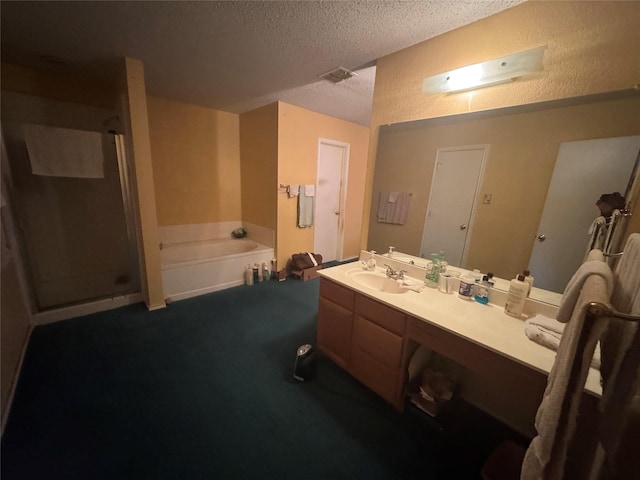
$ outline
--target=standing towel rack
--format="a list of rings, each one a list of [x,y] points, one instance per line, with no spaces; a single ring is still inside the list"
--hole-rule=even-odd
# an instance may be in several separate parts
[[[608,305],[603,304],[599,302],[592,302],[588,304],[587,314],[593,318],[607,317],[636,322],[640,322],[640,315],[634,315],[622,313],[617,311],[612,307]]]

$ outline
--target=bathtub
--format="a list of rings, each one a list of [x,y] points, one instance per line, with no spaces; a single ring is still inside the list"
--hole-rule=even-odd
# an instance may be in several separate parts
[[[165,298],[169,301],[179,300],[217,291],[244,284],[244,273],[247,265],[267,263],[268,267],[274,255],[274,249],[247,238],[237,239],[225,238],[169,243],[163,243],[161,251],[162,275]]]

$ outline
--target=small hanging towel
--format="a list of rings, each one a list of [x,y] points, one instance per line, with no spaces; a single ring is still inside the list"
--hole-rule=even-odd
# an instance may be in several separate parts
[[[315,197],[306,195],[306,185],[300,185],[300,193],[298,197],[298,212],[297,226],[300,228],[307,228],[312,226],[314,221],[314,213]]]

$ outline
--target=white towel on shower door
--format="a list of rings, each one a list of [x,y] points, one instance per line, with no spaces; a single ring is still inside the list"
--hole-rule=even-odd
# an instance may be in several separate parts
[[[104,157],[102,147],[102,134],[98,132],[52,127],[42,125],[26,124],[24,128],[25,140],[33,174],[47,176],[85,178],[104,178]]]

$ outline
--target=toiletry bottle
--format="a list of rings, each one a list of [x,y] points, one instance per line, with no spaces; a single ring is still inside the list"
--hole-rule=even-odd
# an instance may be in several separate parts
[[[504,311],[506,314],[518,318],[522,318],[522,314],[525,304],[529,287],[527,282],[525,282],[525,278],[522,274],[518,274],[517,279],[511,280]]]
[[[531,292],[531,288],[532,289],[534,281],[534,277],[530,275],[530,271],[529,270],[525,270],[523,271],[523,275],[525,278],[525,282],[527,282],[529,286],[527,294],[528,297]]]
[[[440,254],[436,253],[432,253],[431,256],[432,260],[427,265],[427,270],[425,276],[425,285],[431,288],[437,288],[441,269],[441,258]]]
[[[254,283],[254,276],[252,267],[249,265],[246,266],[245,275],[245,281],[247,285],[253,285]]]
[[[374,255],[377,253],[373,250],[372,250],[368,253],[370,253],[370,257],[367,261],[366,265],[366,269],[371,271],[375,270],[376,266],[376,261],[374,257]]]
[[[458,293],[458,297],[464,300],[473,300],[474,289],[475,283],[475,277],[468,273],[460,278],[460,283]]]
[[[253,272],[253,280],[254,284],[259,282],[259,268],[257,263],[255,264],[254,265],[252,270]]]
[[[258,271],[258,282],[262,282],[264,279],[263,274],[263,270],[261,269],[259,264],[256,264],[256,267]]]
[[[270,272],[266,264],[266,262],[263,262],[262,265],[263,277],[264,281],[266,281],[270,280]]]
[[[274,256],[271,261],[271,278],[277,280],[278,278],[277,260]]]
[[[486,274],[480,282],[475,284],[475,289],[474,300],[479,303],[484,304],[489,304],[489,293],[491,285]]]
[[[395,250],[395,247],[391,246],[389,246],[389,250],[387,256],[390,258],[392,258],[394,250]]]

